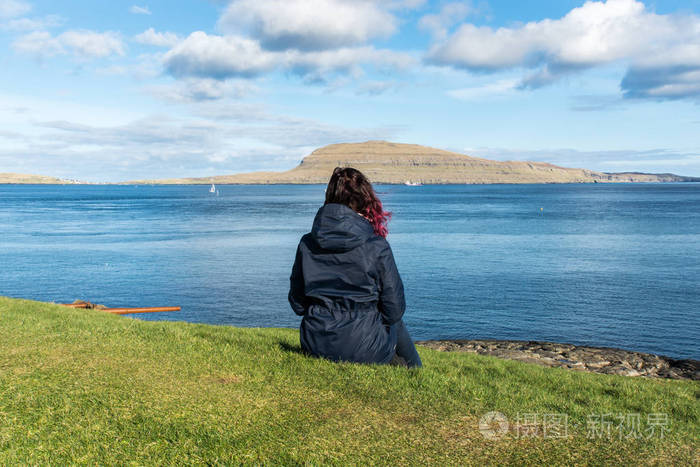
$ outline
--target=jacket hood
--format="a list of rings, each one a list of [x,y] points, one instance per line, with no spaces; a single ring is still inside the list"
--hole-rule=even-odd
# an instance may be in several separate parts
[[[314,218],[311,235],[321,248],[338,251],[347,251],[362,245],[374,235],[374,230],[369,221],[344,204],[330,203],[321,207]]]

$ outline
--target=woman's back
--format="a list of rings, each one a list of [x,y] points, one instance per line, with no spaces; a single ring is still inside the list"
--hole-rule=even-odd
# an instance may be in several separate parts
[[[303,317],[300,328],[300,340],[303,348],[314,355],[336,360],[372,363],[392,363],[415,367],[422,366],[421,361],[402,319],[405,309],[404,289],[391,249],[386,239],[388,232],[386,225],[391,213],[385,211],[370,182],[360,171],[349,167],[335,167],[327,187],[325,204],[316,213],[311,232],[300,239],[290,279],[289,301],[294,312]]]
[[[301,345],[312,354],[336,360],[385,363],[392,359],[397,338],[390,325],[400,320],[405,310],[404,290],[389,244],[384,238],[376,234],[371,223],[347,205],[329,202],[318,210],[311,231],[300,240],[290,280],[289,301],[294,311],[304,317],[300,329]]]

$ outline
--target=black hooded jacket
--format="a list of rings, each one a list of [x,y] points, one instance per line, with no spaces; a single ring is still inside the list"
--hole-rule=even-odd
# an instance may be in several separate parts
[[[404,288],[389,244],[384,237],[376,235],[370,222],[352,209],[342,204],[329,203],[320,208],[316,214],[311,232],[304,235],[300,240],[290,278],[289,302],[294,312],[303,317],[300,327],[300,339],[302,347],[311,354],[337,360],[371,363],[388,363],[395,353],[396,336],[391,325],[401,319],[405,310]]]

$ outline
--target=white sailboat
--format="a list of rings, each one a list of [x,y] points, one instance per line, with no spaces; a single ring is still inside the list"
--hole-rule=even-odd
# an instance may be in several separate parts
[[[212,184],[209,191],[211,193],[216,193],[216,188],[214,184]]]
[[[414,182],[407,180],[404,183],[405,185],[410,186],[422,186],[422,183],[420,182]]]

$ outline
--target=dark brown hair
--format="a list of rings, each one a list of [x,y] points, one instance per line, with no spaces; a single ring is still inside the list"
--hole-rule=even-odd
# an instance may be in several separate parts
[[[334,203],[343,204],[366,217],[373,226],[375,234],[385,237],[389,234],[386,224],[391,216],[390,212],[384,211],[381,202],[376,195],[370,182],[359,170],[349,167],[335,167],[327,187],[325,204]]]

